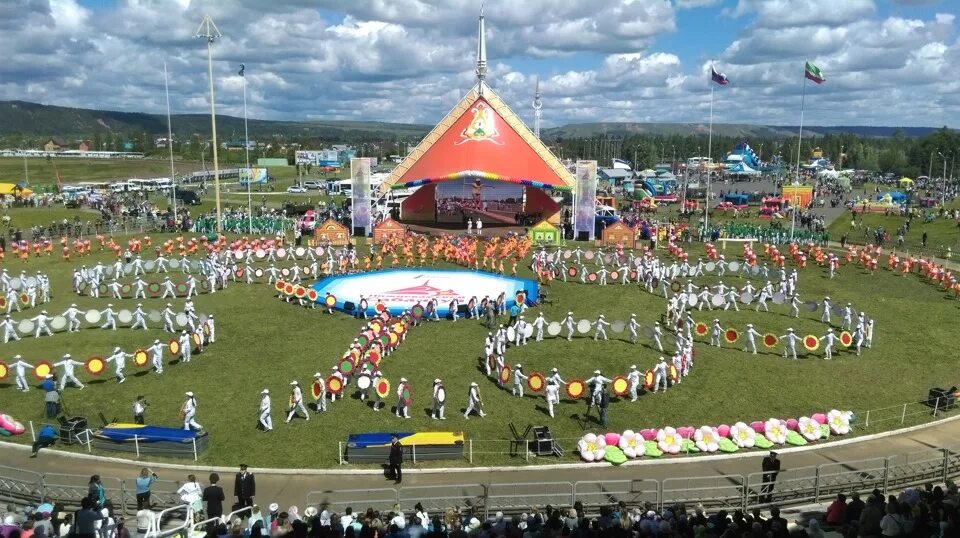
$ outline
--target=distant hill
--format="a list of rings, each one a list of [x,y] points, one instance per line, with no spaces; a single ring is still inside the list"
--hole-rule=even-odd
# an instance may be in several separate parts
[[[73,108],[18,101],[0,101],[0,136],[15,134],[34,137],[87,137],[99,132],[127,133],[141,132],[157,135],[167,132],[166,115]],[[324,120],[320,121],[274,121],[250,119],[249,124],[250,137],[254,139],[277,135],[299,137],[351,140],[386,138],[418,139],[426,134],[432,126],[426,125],[363,121]],[[709,126],[705,123],[627,123],[602,122],[572,124],[546,129],[542,132],[544,139],[569,138],[586,138],[600,136],[623,137],[633,135],[651,135],[660,136],[700,134],[707,135]],[[716,135],[744,138],[786,138],[797,134],[796,126],[783,126],[717,123],[713,127]],[[845,133],[873,137],[891,137],[898,127],[840,126],[804,126],[804,135],[813,137],[831,133]],[[174,133],[208,134],[210,130],[209,116],[205,114],[177,114],[172,117]],[[218,114],[218,133],[222,139],[236,139],[243,136],[243,118]],[[936,129],[931,127],[906,127],[901,129],[907,137],[923,137]]]
[[[566,138],[588,138],[598,136],[622,137],[636,135],[662,136],[699,134],[708,135],[709,125],[705,123],[618,123],[604,122],[573,124],[545,129],[542,134],[547,139]],[[890,137],[899,129],[908,137],[922,137],[936,130],[932,127],[902,127],[842,126],[804,126],[804,135],[813,137],[843,133],[871,137]],[[714,123],[713,130],[715,135],[742,138],[784,138],[796,136],[799,130],[798,126],[786,126]]]
[[[146,132],[153,135],[167,133],[167,120],[165,115],[72,108],[19,101],[0,101],[0,136],[15,134],[27,136],[59,137],[68,138],[92,135],[97,132],[112,133]],[[253,139],[275,135],[330,138],[370,135],[421,138],[431,126],[367,121],[344,121],[332,120],[295,122],[291,121],[272,121],[249,119],[249,135]],[[210,134],[210,117],[205,114],[176,114],[171,117],[174,133],[192,133]],[[243,118],[217,114],[218,135],[225,139],[242,136],[244,127]]]

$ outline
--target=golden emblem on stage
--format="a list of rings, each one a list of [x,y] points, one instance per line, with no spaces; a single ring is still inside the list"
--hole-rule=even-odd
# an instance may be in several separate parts
[[[496,124],[496,116],[493,110],[486,104],[482,102],[478,102],[471,110],[473,117],[469,124],[461,133],[461,140],[456,144],[459,145],[471,141],[479,142],[488,141],[498,144],[502,144],[497,139],[499,135]]]

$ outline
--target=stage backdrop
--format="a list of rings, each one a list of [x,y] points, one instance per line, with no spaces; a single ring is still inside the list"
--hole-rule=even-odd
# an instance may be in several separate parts
[[[371,167],[369,158],[352,158],[351,163],[352,212],[352,231],[354,235],[369,236],[372,228],[371,215],[371,192],[370,183]]]
[[[574,220],[574,231],[577,239],[583,239],[584,234],[586,239],[590,240],[594,239],[596,209],[597,161],[578,161],[575,174],[576,182],[575,192],[576,196],[576,212]]]
[[[511,224],[515,223],[515,215],[523,210],[524,186],[517,184],[481,179],[455,179],[436,184],[437,222],[462,222],[465,217],[478,218],[486,222],[496,221]]]

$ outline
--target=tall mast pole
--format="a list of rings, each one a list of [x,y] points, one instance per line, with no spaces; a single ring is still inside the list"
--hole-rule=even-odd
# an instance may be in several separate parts
[[[216,127],[216,115],[215,98],[212,65],[212,46],[215,40],[222,37],[214,22],[209,15],[205,15],[197,30],[196,37],[205,39],[207,43],[208,63],[208,72],[210,99],[212,146],[212,150],[214,170],[214,181],[216,216],[215,228],[218,233],[222,231],[222,216],[220,194],[218,155]]]
[[[539,77],[536,79],[534,101],[533,99],[532,107],[534,111],[534,136],[539,139],[540,137],[541,112],[542,106],[541,96],[539,88]]]
[[[173,219],[175,226],[178,220],[176,201],[176,184],[172,143],[172,126],[170,105],[167,66],[164,61],[164,75],[167,113],[168,127],[168,136],[167,143],[168,147],[171,173],[171,194]]]

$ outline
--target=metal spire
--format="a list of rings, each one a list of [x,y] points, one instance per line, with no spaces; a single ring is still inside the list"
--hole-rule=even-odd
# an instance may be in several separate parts
[[[487,74],[487,62],[485,38],[485,32],[483,8],[481,5],[481,9],[479,19],[476,74],[478,79],[478,85],[482,91],[482,86]]]
[[[535,93],[532,105],[534,112],[534,134],[539,140],[540,134],[541,113],[542,105],[541,96],[539,88],[539,77],[537,77],[535,85]]]
[[[215,202],[217,222],[215,228],[218,233],[222,231],[222,213],[220,195],[220,180],[218,157],[214,84],[212,68],[212,44],[222,36],[215,24],[209,15],[205,15],[198,28],[195,37],[206,40],[208,57],[208,75],[210,99],[211,127],[211,141],[214,166],[214,180]]]

